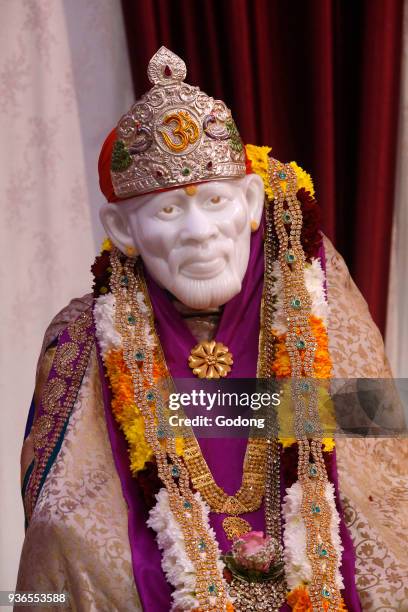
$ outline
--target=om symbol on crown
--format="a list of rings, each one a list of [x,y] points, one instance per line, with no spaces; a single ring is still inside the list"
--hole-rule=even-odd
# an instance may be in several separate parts
[[[200,130],[196,122],[187,111],[183,110],[169,114],[166,114],[162,121],[162,125],[157,128],[160,135],[168,149],[175,153],[183,153],[190,145],[194,145],[198,140],[200,136]]]

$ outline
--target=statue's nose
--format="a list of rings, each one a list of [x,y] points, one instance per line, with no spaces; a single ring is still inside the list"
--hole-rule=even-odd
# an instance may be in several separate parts
[[[218,230],[217,226],[207,213],[196,206],[191,206],[189,213],[185,219],[185,224],[181,233],[181,240],[184,242],[193,241],[200,242],[204,242],[218,235]]]

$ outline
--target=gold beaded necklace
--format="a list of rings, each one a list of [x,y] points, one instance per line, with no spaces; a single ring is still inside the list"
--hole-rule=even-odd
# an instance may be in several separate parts
[[[304,269],[305,265],[305,256],[301,243],[302,213],[296,197],[296,174],[290,164],[282,164],[270,158],[269,165],[269,180],[274,192],[275,201],[274,210],[274,224],[279,244],[278,259],[283,278],[284,296],[284,306],[288,327],[286,338],[286,345],[290,358],[292,382],[292,398],[295,415],[295,433],[298,445],[298,478],[302,488],[301,514],[306,528],[306,550],[312,569],[312,578],[309,591],[314,611],[323,610],[322,599],[327,602],[329,611],[337,610],[341,597],[336,583],[335,576],[338,561],[336,552],[331,539],[331,511],[325,495],[328,479],[322,451],[322,432],[318,409],[318,395],[313,366],[316,347],[316,342],[310,329],[311,300],[305,285]],[[323,547],[326,553],[323,557],[319,552]],[[285,182],[286,190],[282,188],[281,181]]]
[[[268,444],[267,439],[249,438],[244,461],[242,483],[238,491],[233,495],[228,495],[222,488],[217,485],[205,460],[195,436],[186,440],[183,457],[190,475],[192,485],[197,489],[208,504],[213,512],[232,515],[224,519],[223,524],[224,531],[230,540],[251,530],[250,524],[243,519],[237,519],[237,515],[256,511],[261,506],[265,491],[267,452]]]

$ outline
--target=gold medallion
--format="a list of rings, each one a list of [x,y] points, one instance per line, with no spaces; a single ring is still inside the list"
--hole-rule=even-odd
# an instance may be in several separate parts
[[[200,378],[215,379],[226,377],[231,370],[233,362],[232,355],[227,347],[221,343],[213,341],[203,341],[192,348],[188,361],[189,365],[194,374]]]

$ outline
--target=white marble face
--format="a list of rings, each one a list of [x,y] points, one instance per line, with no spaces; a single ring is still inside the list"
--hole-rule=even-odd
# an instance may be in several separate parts
[[[125,227],[128,235],[127,243],[136,248],[149,272],[159,285],[171,292],[181,302],[195,309],[203,309],[224,304],[238,293],[248,265],[252,221],[259,224],[263,202],[263,187],[261,179],[254,174],[240,179],[207,182],[200,185],[137,197],[117,205],[106,205],[110,209],[114,206],[121,216],[122,235]],[[124,236],[118,239],[113,217],[109,223],[109,215],[102,215],[102,220],[111,239],[124,251]]]

